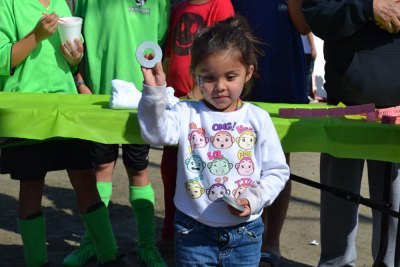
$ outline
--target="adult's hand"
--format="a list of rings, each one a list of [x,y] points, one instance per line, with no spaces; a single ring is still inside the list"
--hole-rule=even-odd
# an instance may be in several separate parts
[[[379,27],[391,33],[396,33],[400,31],[400,0],[374,0],[373,3],[374,20]]]

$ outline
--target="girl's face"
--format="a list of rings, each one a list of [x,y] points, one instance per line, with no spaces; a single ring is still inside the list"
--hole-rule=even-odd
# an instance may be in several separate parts
[[[211,109],[223,112],[227,112],[234,111],[236,107],[237,101],[241,94],[245,83],[250,79],[253,73],[254,68],[253,64],[247,68],[238,59],[238,52],[229,50],[219,55],[213,55],[203,59],[199,62],[194,71],[205,101]]]

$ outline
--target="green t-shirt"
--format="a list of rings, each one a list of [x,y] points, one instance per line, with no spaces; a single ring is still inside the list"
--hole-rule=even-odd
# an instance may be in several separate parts
[[[13,44],[27,36],[35,27],[42,16],[42,13],[50,14],[54,11],[59,17],[67,16],[71,16],[70,10],[65,0],[51,0],[47,10],[39,1],[25,0],[0,0],[0,91],[21,92],[64,93],[77,93],[70,67],[63,55],[60,48],[61,42],[57,30],[52,36],[38,44],[28,57],[13,69],[11,67],[11,51]]]
[[[137,47],[144,41],[151,41],[163,44],[167,32],[170,6],[169,0],[154,0],[140,1],[143,5],[137,3],[133,0],[109,0],[105,1],[93,0],[77,0],[75,15],[83,18],[83,33],[85,40],[85,80],[88,85],[94,94],[111,94],[112,89],[110,80],[117,79],[133,82],[138,89],[142,89],[143,76],[135,55]]]

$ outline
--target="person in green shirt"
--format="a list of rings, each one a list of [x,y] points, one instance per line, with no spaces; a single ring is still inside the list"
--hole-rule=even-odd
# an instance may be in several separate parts
[[[73,49],[71,53],[64,45],[60,50],[61,42],[57,31],[58,21],[58,17],[70,16],[70,12],[67,5],[58,1],[53,1],[49,3],[47,8],[39,1],[32,3],[32,1],[8,1],[2,1],[0,32],[0,87],[2,91],[13,92],[61,93],[77,93],[71,71],[74,70],[80,61],[83,53],[83,48],[81,43],[79,49]],[[29,7],[25,8],[24,5],[29,3]],[[57,9],[57,15],[53,12]],[[48,74],[51,69],[51,75]]]
[[[85,50],[84,63],[76,77],[76,83],[80,93],[88,93],[110,95],[112,91],[112,80],[117,79],[133,83],[138,89],[142,88],[143,77],[140,66],[136,59],[136,48],[145,41],[152,41],[162,45],[166,35],[168,24],[170,5],[169,0],[104,1],[92,0],[77,0],[75,4],[75,15],[84,19],[83,32],[85,40]],[[148,174],[148,159],[150,146],[146,144],[131,144],[122,146],[122,157],[129,181],[128,198],[136,218],[137,234],[138,259],[146,266],[166,266],[155,243],[154,192]],[[112,175],[119,152],[119,144],[105,144],[95,143],[92,152],[96,171],[97,185],[102,200],[107,206],[112,194]],[[83,266],[95,256],[95,250],[90,237],[85,233],[78,248],[64,258],[64,266]]]
[[[45,220],[41,210],[41,201],[44,187],[46,172],[66,169],[76,194],[80,213],[86,228],[93,240],[100,267],[102,264],[124,266],[117,252],[116,243],[108,215],[107,209],[101,200],[96,187],[96,182],[89,151],[91,143],[87,141],[76,139],[50,139],[39,142],[30,140],[22,140],[25,144],[3,147],[0,154],[0,172],[20,181],[19,204],[19,218],[18,222],[24,248],[25,262],[28,267],[47,266],[48,262],[46,242]],[[0,5],[0,91],[24,93],[38,93],[37,98],[42,93],[77,94],[73,78],[72,71],[76,70],[83,54],[83,46],[81,40],[75,40],[77,48],[69,41],[65,44],[61,44],[58,32],[58,23],[59,17],[72,16],[65,0],[41,0],[37,1],[25,0],[1,0]],[[14,138],[8,138],[6,145],[21,140]]]

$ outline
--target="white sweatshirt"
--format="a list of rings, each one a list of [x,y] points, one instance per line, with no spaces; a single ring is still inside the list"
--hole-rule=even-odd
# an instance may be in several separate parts
[[[179,145],[177,177],[174,201],[177,209],[198,221],[204,224],[215,227],[222,227],[231,226],[254,220],[260,216],[264,207],[271,205],[283,188],[289,178],[290,172],[283,153],[279,138],[269,115],[266,111],[250,103],[245,103],[241,109],[231,112],[220,112],[211,110],[201,101],[184,101],[177,103],[172,110],[166,110],[167,100],[165,93],[165,87],[149,87],[144,85],[138,109],[138,117],[140,125],[142,138],[151,145]],[[251,215],[243,218],[231,215],[226,204],[221,198],[224,193],[235,197],[248,199],[251,209]]]

